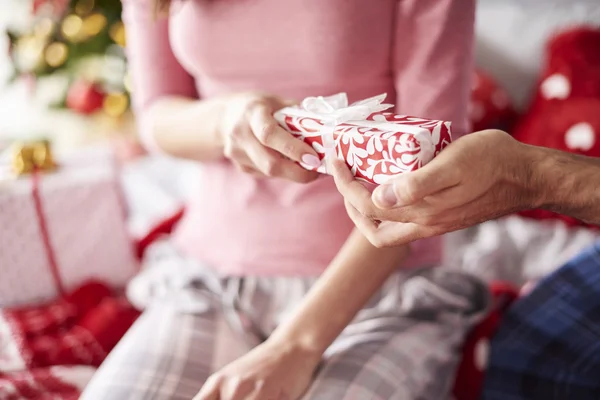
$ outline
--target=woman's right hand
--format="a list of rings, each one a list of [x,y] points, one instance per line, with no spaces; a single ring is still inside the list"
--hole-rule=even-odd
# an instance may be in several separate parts
[[[315,180],[318,176],[317,172],[306,170],[295,162],[302,163],[310,167],[314,168],[320,165],[320,161],[312,147],[283,129],[273,117],[274,112],[293,103],[271,96],[252,93],[232,96],[228,101],[225,111],[221,120],[220,130],[224,146],[224,155],[242,171],[257,176],[275,177],[282,178],[296,182],[305,183]]]

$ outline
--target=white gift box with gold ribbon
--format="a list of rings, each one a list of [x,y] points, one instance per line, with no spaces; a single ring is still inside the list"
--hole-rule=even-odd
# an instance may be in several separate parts
[[[135,273],[138,267],[131,240],[127,231],[125,203],[122,195],[116,162],[107,152],[93,153],[83,151],[76,155],[55,161],[52,157],[48,144],[44,142],[35,142],[15,146],[10,165],[5,164],[0,181],[0,307],[35,303],[52,299],[88,280],[100,280],[116,288],[123,287]]]

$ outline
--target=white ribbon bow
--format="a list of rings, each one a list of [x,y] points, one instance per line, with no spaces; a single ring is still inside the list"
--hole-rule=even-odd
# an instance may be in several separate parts
[[[335,95],[327,97],[320,96],[318,97],[309,97],[303,100],[301,104],[302,109],[308,112],[319,116],[320,119],[328,123],[337,125],[351,121],[359,121],[364,120],[371,114],[384,111],[393,107],[393,104],[383,104],[383,100],[387,97],[385,93],[348,105],[348,99],[346,93],[340,93]]]

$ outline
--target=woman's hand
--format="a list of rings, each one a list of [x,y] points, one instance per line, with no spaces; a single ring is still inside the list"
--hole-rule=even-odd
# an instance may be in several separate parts
[[[321,355],[290,344],[283,341],[273,341],[269,340],[214,374],[208,379],[194,400],[295,400],[300,398],[310,385],[314,373],[320,361]]]
[[[311,167],[316,167],[320,165],[320,161],[312,147],[298,139],[282,128],[273,117],[274,112],[293,103],[275,97],[251,93],[233,96],[229,99],[222,118],[219,130],[222,136],[225,156],[233,162],[241,171],[259,176],[278,177],[301,183],[309,182],[317,178],[318,173],[304,169],[294,162],[303,163]]]

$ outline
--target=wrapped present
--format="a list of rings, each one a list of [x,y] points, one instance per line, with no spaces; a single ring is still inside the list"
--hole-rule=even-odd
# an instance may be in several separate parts
[[[54,299],[90,279],[102,281],[115,288],[123,287],[137,270],[137,261],[125,221],[125,206],[121,191],[116,162],[106,153],[83,152],[73,157],[61,159],[55,163],[48,143],[41,142],[16,146],[11,162],[0,176],[0,307],[23,305]]]
[[[384,104],[385,94],[366,99],[349,105],[346,93],[342,93],[328,97],[311,97],[304,99],[300,106],[286,107],[276,112],[274,116],[281,126],[313,147],[323,162],[315,171],[327,174],[325,159],[330,156],[345,160],[355,177],[369,183],[382,184],[392,176],[417,169],[428,163],[445,147],[451,142],[451,126],[449,122],[412,117],[385,112],[394,105]]]

